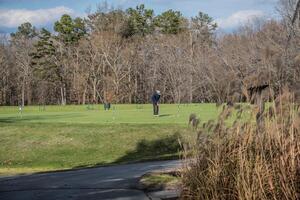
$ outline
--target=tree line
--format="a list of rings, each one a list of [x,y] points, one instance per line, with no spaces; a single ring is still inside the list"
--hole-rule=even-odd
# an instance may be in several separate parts
[[[275,95],[279,93],[281,87],[299,88],[300,74],[300,31],[299,0],[281,0],[279,6],[282,17],[281,20],[256,21],[239,29],[233,33],[216,34],[217,25],[211,17],[200,11],[197,16],[188,19],[178,11],[169,10],[155,16],[154,11],[142,5],[124,10],[111,8],[106,3],[99,7],[96,12],[88,14],[87,18],[73,18],[68,15],[63,15],[54,25],[54,33],[44,28],[38,30],[29,23],[21,24],[16,32],[11,34],[10,40],[1,39],[0,50],[0,105],[73,104],[101,103],[105,102],[120,103],[148,103],[153,91],[159,89],[162,93],[162,103],[173,103],[246,101],[247,95],[247,88],[252,77],[258,77],[269,83]]]

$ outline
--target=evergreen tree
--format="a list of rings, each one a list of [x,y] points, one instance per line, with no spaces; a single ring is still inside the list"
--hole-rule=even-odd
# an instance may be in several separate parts
[[[72,49],[73,45],[78,45],[79,40],[87,34],[86,26],[84,22],[81,18],[77,18],[73,19],[68,15],[64,14],[59,21],[57,21],[54,26],[54,30],[59,34],[54,38],[57,40],[56,45],[56,54],[55,59],[56,57],[57,72],[60,82],[61,104],[66,106],[67,100],[67,96],[69,92],[68,83],[68,76],[70,73],[70,55],[68,55]]]
[[[184,19],[181,13],[182,12],[177,11],[169,10],[157,16],[155,20],[155,25],[160,28],[161,32],[167,34],[176,34],[183,30],[183,25]]]
[[[22,37],[26,39],[31,39],[37,36],[37,32],[35,27],[34,26],[33,27],[31,23],[27,22],[22,24],[18,27],[18,29],[16,33],[12,33],[11,36],[13,39]]]
[[[151,34],[154,30],[154,11],[151,9],[145,9],[145,6],[142,4],[134,8],[130,8],[126,11],[128,19],[127,20],[126,26],[123,31],[123,36],[128,37],[135,35],[139,35],[144,36],[147,34]]]
[[[55,22],[54,29],[57,33],[58,31],[58,37],[56,37],[66,45],[70,45],[78,42],[87,32],[84,21],[80,18],[77,18],[73,19],[68,15],[66,14],[61,17],[60,21]]]
[[[217,24],[214,22],[213,18],[209,16],[209,15],[202,12],[199,12],[197,16],[191,18],[191,29],[204,39],[210,38],[212,34],[216,29],[217,28]]]
[[[35,75],[39,78],[50,82],[55,82],[57,81],[59,76],[59,72],[57,66],[54,61],[56,51],[55,47],[53,43],[53,39],[51,33],[47,30],[43,28],[40,32],[38,37],[38,41],[34,46],[34,50],[32,54],[31,53],[32,59],[32,64],[34,68]]]

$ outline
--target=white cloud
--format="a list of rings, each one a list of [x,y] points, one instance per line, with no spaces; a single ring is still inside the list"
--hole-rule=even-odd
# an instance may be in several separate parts
[[[258,19],[265,18],[266,16],[264,12],[259,10],[242,10],[244,11],[239,11],[226,18],[222,19],[217,19],[216,21],[219,27],[225,29],[230,29],[238,27],[245,24],[250,23]]]
[[[34,10],[22,9],[18,9],[0,10],[0,25],[1,27],[12,28],[16,27],[25,22],[29,22],[36,26],[42,26],[50,23],[54,21],[59,19],[63,14],[72,14],[75,12],[71,9],[63,6],[59,6],[61,7],[57,7],[48,9],[40,9]]]
[[[253,0],[253,3],[258,4],[269,4],[273,5],[277,3],[279,1],[277,0]]]

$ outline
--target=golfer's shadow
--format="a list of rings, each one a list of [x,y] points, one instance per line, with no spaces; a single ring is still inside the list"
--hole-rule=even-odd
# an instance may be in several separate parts
[[[170,114],[161,114],[163,115],[159,115],[159,117],[167,117],[172,115]]]

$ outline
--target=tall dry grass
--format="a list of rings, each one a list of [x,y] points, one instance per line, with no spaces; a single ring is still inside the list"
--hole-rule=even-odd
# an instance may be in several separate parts
[[[267,200],[272,199],[281,200],[286,199],[291,200],[296,199],[300,199],[300,113],[295,108],[289,98],[281,98],[280,101],[270,107],[270,112],[265,112],[263,122],[257,127],[255,121],[255,117],[256,111],[251,109],[253,116],[247,121],[244,116],[248,115],[249,109],[242,108],[235,111],[233,108],[225,108],[216,123],[208,123],[204,125],[196,140],[185,146],[189,161],[188,160],[183,175],[183,189],[181,199],[188,199],[215,200],[224,199],[233,200],[237,199],[246,200]],[[228,126],[227,120],[234,114],[238,118],[232,125]]]

